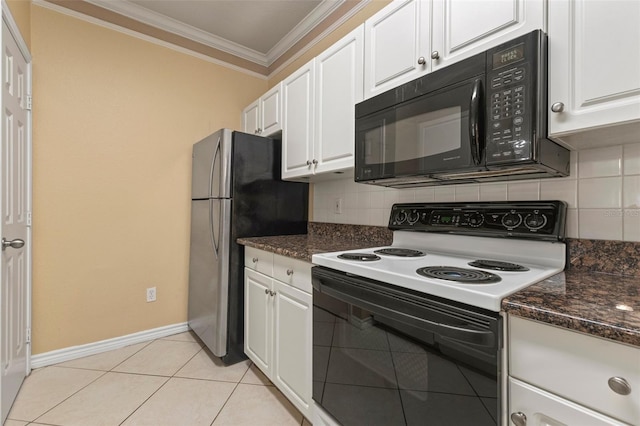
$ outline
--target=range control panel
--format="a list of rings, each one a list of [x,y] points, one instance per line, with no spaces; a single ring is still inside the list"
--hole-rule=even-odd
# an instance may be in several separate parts
[[[423,203],[395,204],[392,208],[388,227],[393,230],[405,230],[431,232],[448,232],[469,235],[539,239],[550,240],[563,240],[565,236],[566,203],[559,201],[516,201],[512,202],[436,203]]]

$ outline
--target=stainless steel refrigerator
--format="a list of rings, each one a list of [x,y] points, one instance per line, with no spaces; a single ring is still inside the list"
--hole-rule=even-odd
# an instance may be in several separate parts
[[[279,141],[234,131],[223,129],[193,145],[188,322],[190,327],[214,354],[228,364],[245,359],[243,347],[244,339],[244,247],[236,243],[236,239],[242,237],[299,234],[307,233],[308,203],[308,184],[281,181],[281,150]]]

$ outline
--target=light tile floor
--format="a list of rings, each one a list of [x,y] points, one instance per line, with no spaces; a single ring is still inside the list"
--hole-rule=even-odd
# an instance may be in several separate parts
[[[246,361],[227,367],[211,354],[192,333],[188,332],[35,370],[25,381],[3,426],[45,425],[74,426],[127,426],[142,425],[146,426],[251,425],[267,426],[310,425],[299,412],[256,367]]]

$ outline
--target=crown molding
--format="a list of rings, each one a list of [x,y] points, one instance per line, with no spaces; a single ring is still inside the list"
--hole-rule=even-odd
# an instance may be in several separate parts
[[[347,0],[325,0],[279,42],[266,55],[254,50],[186,24],[125,0],[85,0],[86,2],[151,26],[186,38],[266,67],[270,65],[334,11]]]
[[[372,0],[360,0],[358,4],[338,19],[312,40],[275,69],[270,71],[268,77],[272,78],[302,56],[322,40],[368,5]]]
[[[262,79],[267,79],[267,76],[247,69],[243,67],[229,63],[201,53],[167,42],[158,39],[133,30],[130,30],[109,22],[51,3],[46,0],[32,0],[32,4],[50,10],[105,28],[148,42],[215,64]]]
[[[332,13],[342,5],[347,0],[325,0],[308,15],[298,24],[265,55],[269,66],[274,63],[277,59],[291,48],[314,28],[328,17]]]

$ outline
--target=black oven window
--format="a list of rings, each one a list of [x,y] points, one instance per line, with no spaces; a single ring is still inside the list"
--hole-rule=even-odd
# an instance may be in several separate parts
[[[398,330],[398,324],[384,324],[385,320],[357,307],[343,303],[342,308],[328,310],[314,305],[313,399],[344,425],[440,425],[473,426],[496,425],[498,405],[497,394],[497,376],[477,370],[441,353],[431,345],[433,341],[429,333],[418,330]]]

